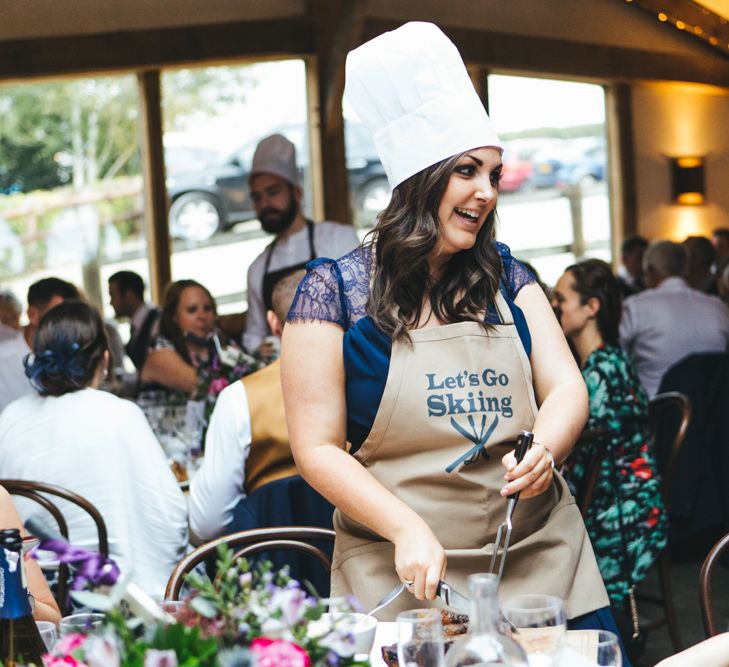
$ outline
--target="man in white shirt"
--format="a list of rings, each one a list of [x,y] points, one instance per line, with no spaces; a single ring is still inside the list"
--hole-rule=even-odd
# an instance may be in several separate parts
[[[286,426],[280,376],[279,360],[225,388],[218,397],[206,435],[204,461],[190,483],[189,518],[191,534],[201,542],[225,533],[233,518],[233,512],[238,502],[258,488],[273,481],[298,474],[291,451]],[[301,268],[281,278],[274,287],[272,297],[273,309],[267,311],[267,320],[274,335],[280,339],[284,322],[299,283],[305,272]]]
[[[0,339],[0,412],[9,403],[20,397],[33,392],[33,388],[25,374],[24,359],[31,351],[33,338],[41,319],[46,312],[63,301],[81,298],[78,290],[73,284],[55,277],[49,277],[36,282],[29,287],[27,298],[28,303],[27,314],[29,322],[22,331],[16,333],[4,332]]]
[[[667,241],[659,241],[649,245],[644,257],[645,277],[649,289],[627,299],[624,304],[620,328],[620,343],[632,357],[642,383],[650,397],[656,396],[663,375],[670,367],[690,354],[701,352],[724,352],[729,345],[729,308],[719,299],[689,287],[681,276],[685,272],[687,260],[686,249],[680,244]]]
[[[263,356],[271,356],[271,351],[263,339],[270,333],[265,314],[271,307],[271,290],[279,277],[300,268],[317,257],[339,258],[357,246],[359,241],[352,226],[329,222],[314,223],[305,218],[301,209],[303,192],[300,185],[294,145],[282,135],[274,134],[264,139],[258,144],[253,158],[250,177],[251,198],[262,227],[268,233],[275,234],[275,238],[249,267],[247,283],[248,307],[243,345],[251,353],[260,348]]]

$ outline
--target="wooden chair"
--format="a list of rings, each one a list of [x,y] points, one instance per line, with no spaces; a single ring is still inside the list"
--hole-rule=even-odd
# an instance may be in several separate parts
[[[664,465],[661,472],[662,478],[661,490],[667,513],[671,484],[674,478],[680,453],[691,417],[691,402],[687,396],[679,392],[666,392],[655,396],[650,402],[649,413],[655,449],[661,444],[655,441],[660,435],[668,439],[661,448],[666,453]],[[665,546],[657,561],[661,597],[642,594],[638,598],[663,606],[664,616],[643,624],[643,628],[648,632],[668,623],[669,633],[675,652],[683,650],[672,590],[671,575],[671,560],[669,547]],[[670,433],[666,433],[658,428],[671,422],[674,426]]]
[[[584,518],[593,499],[596,486],[600,473],[601,467],[606,455],[606,449],[601,447],[595,447],[590,455],[585,476],[581,488],[577,489],[576,502],[581,514]],[[573,454],[583,448],[590,447],[608,431],[602,428],[586,430],[581,436],[575,445]]]
[[[94,505],[85,498],[69,490],[59,486],[33,481],[9,479],[0,479],[0,483],[10,494],[27,498],[35,502],[50,513],[57,525],[59,534],[68,542],[69,538],[68,525],[59,507],[46,496],[51,496],[65,500],[78,506],[88,514],[96,526],[98,537],[98,551],[105,556],[109,556],[108,539],[108,533],[103,517]],[[69,611],[68,605],[69,568],[68,564],[60,563],[58,573],[58,582],[54,596],[63,615]]]
[[[705,559],[700,570],[699,581],[699,597],[701,612],[706,638],[708,638],[718,634],[716,627],[712,602],[713,595],[712,582],[714,568],[729,545],[729,533],[727,533],[714,545]]]
[[[226,544],[235,551],[235,557],[248,557],[261,552],[279,549],[289,549],[310,555],[318,560],[328,573],[331,568],[331,560],[325,551],[310,543],[314,541],[334,541],[335,532],[329,529],[310,527],[274,527],[240,531],[214,539],[200,546],[185,557],[174,569],[168,581],[165,594],[166,600],[178,600],[185,575],[199,564],[217,553],[218,546]]]

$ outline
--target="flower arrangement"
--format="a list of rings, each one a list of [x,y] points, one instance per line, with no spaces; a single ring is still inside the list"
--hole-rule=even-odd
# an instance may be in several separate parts
[[[208,577],[192,574],[185,579],[192,592],[174,614],[174,622],[143,622],[138,618],[125,618],[119,610],[111,611],[101,632],[66,635],[44,659],[46,667],[198,667],[351,667],[370,664],[354,656],[354,638],[345,613],[326,615],[324,601],[309,593],[285,571],[273,572],[270,563],[264,562],[253,568],[242,558],[237,558],[224,546],[219,550],[218,575],[214,584]],[[353,610],[352,602],[347,602],[340,611]]]
[[[235,346],[229,345],[211,354],[209,362],[198,362],[198,384],[194,399],[203,402],[203,424],[207,426],[218,396],[222,390],[239,379],[264,367],[265,363],[260,359],[247,354]]]

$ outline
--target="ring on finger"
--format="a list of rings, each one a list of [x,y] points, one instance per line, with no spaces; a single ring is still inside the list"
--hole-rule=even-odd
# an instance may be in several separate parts
[[[414,580],[406,579],[405,580],[404,578],[403,583],[406,587],[412,587],[414,584]]]

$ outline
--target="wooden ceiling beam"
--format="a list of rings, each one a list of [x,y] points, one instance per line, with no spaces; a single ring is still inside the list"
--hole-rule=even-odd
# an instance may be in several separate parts
[[[729,62],[719,57],[692,57],[547,38],[489,32],[441,26],[457,46],[466,62],[499,70],[606,81],[656,80],[687,81],[729,87]],[[399,26],[398,22],[370,18],[365,24],[362,42]]]
[[[304,16],[285,19],[268,20],[101,34],[5,41],[0,41],[0,79],[18,79],[155,68],[220,60],[269,57],[294,54],[307,55],[315,52],[315,37],[309,23]]]
[[[677,30],[694,40],[698,40],[715,53],[718,53],[729,60],[729,21],[705,7],[691,0],[625,0],[630,4],[649,13],[656,19],[657,23],[664,23],[666,28]]]

